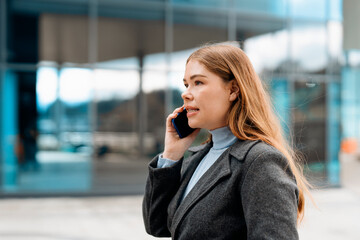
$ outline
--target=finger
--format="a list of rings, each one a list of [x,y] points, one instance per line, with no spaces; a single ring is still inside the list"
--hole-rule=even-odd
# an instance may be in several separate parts
[[[180,112],[184,111],[184,106],[180,106],[182,107],[177,108],[172,112],[174,113],[169,114],[167,118],[167,122],[172,119],[177,117],[178,113],[182,113]]]
[[[173,129],[174,130],[175,130],[172,123],[172,119],[176,118],[180,112],[181,113],[183,110],[184,112],[184,105],[181,105],[183,106],[177,108],[172,112],[174,113],[169,114],[166,120],[166,123],[167,127],[172,127]]]
[[[172,112],[174,113],[179,113],[183,111],[184,111],[184,106],[180,106],[182,107],[177,108]]]
[[[166,121],[167,121],[167,122],[172,120],[172,119],[177,117],[178,113],[172,113],[170,114],[169,114]]]
[[[173,127],[172,124],[172,119],[176,118],[178,114],[176,113],[171,113],[173,114],[169,114],[166,120],[166,123],[168,127]]]

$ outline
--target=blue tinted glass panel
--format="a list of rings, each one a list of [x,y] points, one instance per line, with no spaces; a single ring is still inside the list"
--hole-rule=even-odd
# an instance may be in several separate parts
[[[290,1],[290,17],[295,18],[303,19],[322,20],[326,20],[328,8],[327,4],[331,1],[321,0],[306,1],[304,0],[296,0],[294,1]]]
[[[285,0],[235,0],[235,5],[237,10],[242,11],[249,13],[257,14],[261,13],[262,14],[271,15],[281,17],[286,17],[287,13],[287,1]]]
[[[342,4],[343,0],[332,0],[327,2],[331,5],[330,6],[329,19],[332,20],[341,21],[343,17],[343,15],[342,10],[343,12]]]
[[[284,132],[289,138],[290,131],[289,127],[291,126],[290,115],[291,117],[290,97],[289,86],[289,81],[286,79],[273,79],[271,83],[271,92],[274,108],[279,119]]]
[[[5,128],[6,145],[5,152],[7,160],[2,168],[5,172],[3,176],[3,191],[9,193],[46,193],[82,191],[88,191],[91,187],[91,156],[92,150],[91,141],[92,137],[87,123],[80,127],[80,122],[85,123],[88,118],[88,109],[82,109],[77,105],[71,104],[60,97],[59,73],[57,69],[49,67],[40,67],[37,72],[8,72],[6,79],[6,92],[7,104],[4,109],[7,113],[7,117],[3,124]],[[77,79],[72,78],[72,86],[76,88],[80,74],[70,74]],[[81,91],[86,90],[83,83]],[[78,118],[84,118],[81,122]],[[67,122],[71,122],[71,128]],[[89,102],[89,98],[84,101]],[[86,114],[81,113],[83,110]],[[12,158],[9,153],[13,154]]]
[[[202,7],[214,7],[212,8],[219,7],[228,7],[230,3],[230,0],[172,0],[175,6],[178,5],[190,5]]]
[[[308,163],[324,163],[326,160],[326,121],[327,117],[326,112],[326,87],[324,83],[315,83],[310,81],[308,82],[295,82],[293,101],[293,132],[295,139],[297,149],[304,154]]]
[[[327,85],[327,116],[327,159],[328,163],[327,169],[329,182],[335,185],[340,184],[340,166],[339,161],[340,141],[341,138],[340,133],[340,82],[328,82]]]
[[[360,69],[358,68],[344,67],[342,70],[342,87],[341,92],[342,99],[341,103],[342,103],[341,109],[342,109],[341,115],[343,125],[342,126],[342,138],[349,138],[353,137],[356,138],[360,138],[360,110],[359,112],[360,106],[360,97],[358,93],[358,89],[360,89],[359,79],[360,73]]]
[[[2,176],[1,183],[2,181],[2,189],[5,191],[11,191],[9,192],[17,191],[18,187],[18,158],[17,154],[20,152],[16,150],[18,143],[18,127],[17,98],[17,94],[18,82],[15,74],[11,71],[7,71],[4,75],[4,79],[0,81],[2,85],[1,87],[2,93],[0,96],[0,104],[2,104],[1,108],[3,117],[1,122],[0,128],[1,126],[0,134],[1,132],[2,153],[0,164],[1,164],[1,172],[0,176]]]
[[[39,166],[37,174],[30,175],[24,170],[24,186],[27,190],[52,192],[83,191],[88,191],[91,187],[91,174],[92,134],[90,134],[89,115],[89,110],[88,105],[91,100],[90,95],[90,71],[85,69],[67,68],[59,70],[55,68],[47,67],[38,68],[36,89],[37,95],[37,113],[38,111],[37,124],[38,132],[37,141],[38,151],[36,155]]]

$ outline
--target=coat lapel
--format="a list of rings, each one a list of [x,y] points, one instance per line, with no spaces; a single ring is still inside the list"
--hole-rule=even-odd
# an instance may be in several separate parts
[[[168,221],[172,222],[168,222],[168,226],[171,226],[173,221],[173,217],[179,206],[184,192],[193,174],[201,160],[202,160],[210,149],[212,145],[213,144],[205,144],[207,145],[202,145],[195,147],[189,149],[189,151],[194,153],[196,153],[184,160],[182,168],[181,181],[179,189],[176,194],[173,198],[169,205],[168,210],[168,214],[169,216]]]
[[[170,230],[172,231],[172,236],[175,236],[175,232],[177,227],[185,215],[194,204],[195,204],[205,195],[217,184],[219,180],[231,174],[230,164],[229,159],[228,149],[221,155],[209,169],[199,180],[188,194],[183,200],[176,210],[173,219]],[[186,181],[182,186],[181,193],[181,197],[192,175],[192,173],[195,171],[197,164],[194,169],[192,169],[190,176],[186,176]]]
[[[171,209],[173,210],[170,216],[172,216],[172,223],[169,225],[172,236],[175,236],[175,232],[179,224],[183,218],[191,208],[195,204],[202,198],[222,179],[230,175],[231,175],[230,160],[230,155],[241,161],[243,161],[251,147],[259,141],[248,141],[238,140],[218,158],[212,166],[204,174],[195,185],[193,188],[183,200],[180,205],[182,195],[190,180],[193,173],[200,162],[209,150],[212,144],[207,144],[207,146],[202,148],[197,154],[193,155],[194,158],[189,160],[191,161],[183,176],[181,185],[178,191],[171,204],[173,204]]]

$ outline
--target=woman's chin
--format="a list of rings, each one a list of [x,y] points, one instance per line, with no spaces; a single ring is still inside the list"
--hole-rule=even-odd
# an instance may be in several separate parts
[[[199,128],[199,126],[197,124],[190,121],[189,120],[188,125],[192,128]]]

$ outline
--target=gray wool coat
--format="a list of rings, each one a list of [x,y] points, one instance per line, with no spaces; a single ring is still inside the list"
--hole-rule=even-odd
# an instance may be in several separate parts
[[[196,167],[213,145],[210,143],[188,149],[193,154],[186,159],[181,159],[171,167],[163,168],[156,168],[158,155],[149,163],[149,171],[143,203],[143,218],[147,233],[159,237],[170,237],[177,240],[198,240],[262,239],[287,240],[298,239],[297,222],[298,188],[294,177],[283,154],[273,147],[261,141],[246,141],[238,140],[224,152],[200,179],[186,197],[180,202],[183,193]]]

